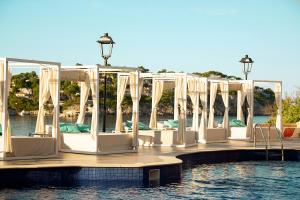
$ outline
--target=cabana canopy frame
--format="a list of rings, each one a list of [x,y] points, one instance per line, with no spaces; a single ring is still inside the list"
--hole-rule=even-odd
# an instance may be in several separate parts
[[[98,113],[99,109],[99,93],[94,91],[93,104],[92,127],[94,139],[93,142],[96,147],[92,150],[76,150],[76,152],[89,153],[119,153],[132,151],[136,151],[138,146],[137,142],[138,130],[136,129],[138,121],[138,116],[134,113],[138,113],[138,102],[134,101],[139,95],[139,87],[137,87],[139,78],[139,73],[137,68],[123,67],[104,67],[100,65],[84,65],[82,66],[63,66],[62,71],[61,79],[64,80],[80,81],[82,88],[86,88],[85,90],[85,94],[82,93],[83,90],[81,90],[81,107],[79,116],[81,120],[76,121],[78,122],[82,122],[84,118],[85,104],[87,97],[87,91],[89,88],[89,81],[92,79],[89,79],[88,71],[96,71],[97,76],[95,78],[94,83],[95,91],[99,91],[99,74],[108,73],[116,73],[119,78],[119,73],[129,72],[131,76],[130,85],[131,90],[130,91],[133,96],[133,120],[132,147],[131,145],[132,150],[122,150],[121,147],[116,146],[117,150],[112,150],[115,152],[103,152],[101,148],[101,137],[106,137],[118,136],[122,137],[127,134],[117,132],[112,134],[103,134],[99,133],[98,127],[99,117]],[[118,113],[118,108],[117,110],[118,116],[123,113]],[[116,141],[108,141],[114,143]],[[126,81],[126,86],[128,82],[130,81]],[[119,83],[118,84],[118,91],[119,89]],[[119,94],[119,90],[117,93]]]
[[[184,73],[141,73],[140,77],[144,80],[152,80],[152,110],[150,120],[149,127],[155,129],[157,128],[157,123],[156,116],[157,106],[161,97],[163,90],[165,84],[172,82],[175,84],[174,109],[174,119],[179,119],[178,137],[178,141],[180,141],[181,145],[186,145],[186,140],[185,136],[186,128],[186,122],[187,100],[187,94],[191,97],[193,104],[193,112],[194,110],[193,118],[193,122],[192,131],[195,131],[197,134],[195,139],[199,139],[201,134],[202,134],[206,131],[203,128],[206,124],[206,120],[202,121],[203,125],[200,129],[198,121],[199,117],[199,103],[200,101],[199,96],[201,92],[201,88],[206,88],[201,86],[201,82],[205,83],[207,79],[192,74]],[[207,101],[202,93],[202,99],[201,103],[204,104],[203,107],[206,113]],[[128,76],[128,73],[120,73],[119,76]],[[180,112],[179,108],[180,106]]]
[[[1,69],[2,73],[1,88],[1,111],[2,109],[1,118],[2,129],[3,131],[2,140],[1,159],[7,160],[10,159],[20,159],[43,158],[52,157],[58,155],[58,150],[59,144],[58,136],[59,112],[59,108],[58,104],[59,100],[59,91],[60,67],[60,63],[56,62],[43,61],[35,60],[12,58],[0,58],[0,63],[2,63]],[[40,69],[46,69],[51,71],[48,77],[47,76],[48,81],[47,86],[45,84],[44,86],[49,88],[49,95],[51,96],[54,107],[53,111],[52,136],[54,139],[54,151],[52,156],[47,153],[44,155],[40,155],[39,153],[28,150],[28,152],[21,156],[15,155],[14,148],[12,142],[9,118],[8,109],[8,101],[7,103],[8,96],[8,92],[10,85],[11,74],[8,69],[12,67],[21,67],[25,68],[32,67],[40,67]],[[33,138],[29,137],[34,140],[36,139],[39,140],[44,138]],[[14,155],[7,157],[6,153]],[[37,124],[41,123],[44,124],[44,120],[43,122],[37,121]],[[27,141],[22,139],[18,141],[26,142]],[[25,146],[29,144],[24,144]],[[19,149],[21,147],[16,147]]]

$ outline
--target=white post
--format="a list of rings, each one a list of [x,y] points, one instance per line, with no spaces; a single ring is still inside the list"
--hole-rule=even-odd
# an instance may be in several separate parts
[[[5,132],[7,128],[7,124],[5,123],[7,119],[6,113],[7,105],[7,74],[8,62],[6,58],[5,57],[4,68],[4,72],[3,89],[3,96],[2,103],[3,101],[2,110],[3,108],[2,113],[2,141],[3,155],[3,159],[7,158],[6,157],[5,149],[6,143],[6,134]]]
[[[185,114],[184,119],[185,121],[183,129],[184,130],[183,135],[183,143],[185,146],[186,142],[186,131],[187,115],[187,75],[185,75],[184,80],[184,94],[183,96],[184,100],[183,98],[184,102],[184,108]]]
[[[208,129],[207,115],[208,99],[208,81],[206,78],[205,85],[205,95],[206,93],[205,98],[205,105],[201,105],[206,109],[205,115],[206,114],[205,116],[201,116],[204,117],[204,125],[205,129],[204,134],[204,139],[206,142],[207,138],[207,127]]]
[[[133,143],[137,146],[135,146],[135,150],[138,150],[138,145],[139,147],[138,140],[139,130],[138,126],[139,120],[139,86],[140,76],[140,72],[138,71],[136,71],[136,84],[135,82],[136,86],[136,96],[137,98],[135,106],[136,118],[137,122],[136,120],[137,126],[135,127],[137,127],[136,131],[135,135],[136,134],[134,138],[135,138],[135,143]]]
[[[196,119],[195,117],[196,123],[196,127],[192,127],[194,128],[194,132],[195,130],[197,134],[199,130],[199,100],[200,96],[198,95],[200,95],[199,90],[200,92],[200,81],[198,77],[196,80],[196,91],[194,91],[196,94],[197,95],[196,100],[196,105],[192,105],[195,107],[196,107]]]
[[[57,78],[56,90],[58,94],[57,95],[57,99],[56,99],[58,104],[56,108],[56,123],[57,125],[55,133],[56,141],[56,156],[58,155],[59,149],[61,144],[60,143],[61,136],[60,133],[59,116],[60,109],[59,108],[60,103],[59,105],[60,97],[60,71],[61,65],[59,65],[61,64],[57,65],[57,69],[58,71],[56,79]]]
[[[174,95],[174,111],[173,116],[174,114],[174,120],[178,120],[178,98],[176,92],[176,86],[175,84]]]
[[[281,93],[280,94],[280,99],[278,107],[278,111],[281,113],[279,113],[280,117],[279,123],[277,129],[278,127],[280,131],[283,135],[283,129],[282,114],[282,82],[280,82],[280,86],[281,90],[280,88]]]
[[[95,81],[96,81],[96,92],[95,96],[96,94],[97,104],[92,106],[94,107],[95,105],[96,115],[96,125],[95,129],[96,131],[95,138],[96,136],[95,140],[95,144],[96,152],[98,152],[98,140],[99,124],[98,126],[99,120],[99,67],[97,66],[95,67],[96,73],[96,80],[92,80]]]
[[[251,112],[251,116],[252,120],[250,123],[251,127],[249,135],[250,133],[250,135],[246,137],[250,137],[251,140],[253,137],[253,122],[254,116],[253,118],[254,114],[254,81],[252,80],[250,81],[251,87],[251,106],[250,108]]]

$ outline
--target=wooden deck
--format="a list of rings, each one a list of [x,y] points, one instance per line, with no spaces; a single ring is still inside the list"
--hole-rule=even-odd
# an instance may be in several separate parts
[[[242,141],[230,141],[226,143],[203,144],[199,144],[196,146],[183,148],[165,147],[140,147],[138,153],[130,153],[106,155],[88,155],[69,153],[60,153],[58,158],[22,160],[4,161],[0,161],[0,169],[33,168],[42,168],[65,167],[133,167],[137,167],[158,166],[163,165],[178,164],[183,162],[175,157],[179,155],[199,152],[214,151],[239,150],[254,150],[253,143]],[[284,149],[295,149],[300,150],[300,138],[292,139],[284,141]],[[279,143],[271,143],[271,149],[277,149],[280,147]],[[263,149],[264,147],[263,143],[259,143],[256,149]]]

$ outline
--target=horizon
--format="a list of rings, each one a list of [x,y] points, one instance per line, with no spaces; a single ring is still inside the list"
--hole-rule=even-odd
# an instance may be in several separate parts
[[[182,1],[169,1],[141,2],[137,1],[123,2],[115,0],[109,2],[92,0],[88,1],[67,1],[61,2],[56,0],[40,2],[32,0],[26,1],[14,1],[0,1],[0,21],[3,28],[0,33],[0,57],[13,57],[55,61],[60,62],[64,65],[71,65],[77,63],[88,64],[103,63],[96,40],[107,31],[116,42],[109,63],[113,65],[137,67],[142,66],[154,72],[164,68],[178,72],[183,71],[189,73],[195,72],[218,71],[228,75],[238,76],[243,78],[242,67],[239,61],[247,53],[254,61],[253,70],[250,74],[249,79],[272,80],[283,80],[284,94],[295,95],[299,85],[297,73],[299,65],[298,58],[300,54],[300,28],[299,24],[300,14],[300,0],[278,1],[269,0],[262,2],[258,0],[241,2],[234,0],[223,2],[215,0],[207,2],[192,0],[187,3]]]

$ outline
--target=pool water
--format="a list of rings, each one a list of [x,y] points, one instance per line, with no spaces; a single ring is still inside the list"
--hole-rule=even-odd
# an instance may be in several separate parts
[[[256,199],[296,199],[300,197],[300,162],[291,162],[270,161],[266,162],[251,162],[229,163],[202,165],[196,166],[191,169],[183,170],[182,182],[158,186],[148,187],[140,186],[135,184],[117,183],[108,183],[90,184],[73,187],[45,187],[37,186],[28,188],[8,189],[4,189],[0,190],[0,199]]]

